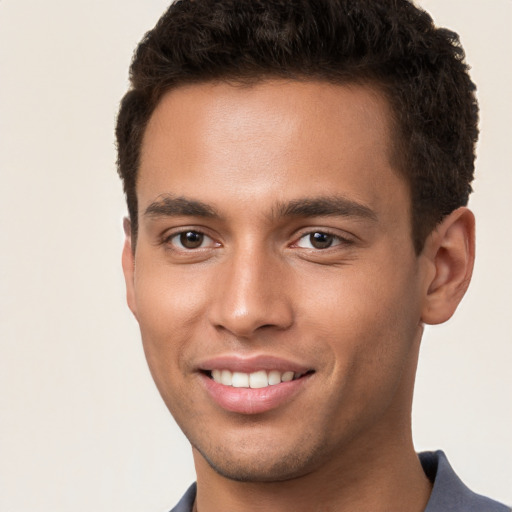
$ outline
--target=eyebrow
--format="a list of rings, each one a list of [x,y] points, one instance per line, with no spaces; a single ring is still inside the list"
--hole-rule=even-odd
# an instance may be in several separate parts
[[[150,217],[171,216],[191,216],[211,218],[217,218],[221,216],[209,205],[200,201],[188,199],[183,197],[175,197],[171,195],[164,195],[149,205],[144,212],[144,216]]]
[[[304,198],[284,203],[278,203],[273,212],[273,216],[278,217],[304,217],[327,216],[353,217],[377,221],[377,215],[372,209],[365,205],[341,196],[328,196],[326,197]]]
[[[376,221],[378,216],[372,209],[365,205],[341,196],[328,196],[324,197],[302,198],[286,202],[278,202],[271,211],[271,218],[336,216],[360,218]],[[221,218],[220,214],[211,206],[201,201],[178,197],[166,194],[150,204],[144,211],[144,217],[159,217],[188,216],[211,218]]]

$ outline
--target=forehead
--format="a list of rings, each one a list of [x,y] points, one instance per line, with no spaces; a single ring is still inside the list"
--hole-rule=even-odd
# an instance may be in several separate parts
[[[212,204],[234,199],[251,203],[258,191],[272,193],[275,199],[291,199],[302,196],[342,194],[360,202],[378,204],[384,195],[404,186],[402,179],[392,167],[392,116],[387,100],[376,88],[358,85],[335,85],[323,82],[307,82],[272,80],[247,86],[227,83],[207,83],[180,87],[169,92],[163,97],[150,119],[143,140],[137,188],[140,210],[161,194],[171,193],[178,196],[201,195],[201,199]]]

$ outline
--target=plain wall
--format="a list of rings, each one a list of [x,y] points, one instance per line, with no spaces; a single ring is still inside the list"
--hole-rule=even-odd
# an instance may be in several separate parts
[[[133,49],[146,30],[151,28],[168,3],[160,0],[119,1],[79,0],[1,0],[0,5],[0,507],[3,512],[35,511],[169,511],[194,478],[190,449],[160,399],[146,367],[137,326],[126,307],[120,261],[124,200],[115,168],[114,123],[119,100],[127,87],[127,71]],[[459,31],[468,56],[481,105],[481,141],[478,148],[477,173],[471,205],[477,216],[478,251],[473,283],[456,316],[447,325],[427,329],[420,361],[413,418],[417,450],[443,448],[462,479],[475,490],[512,504],[512,265],[512,156],[511,145],[512,105],[512,2],[508,0],[424,0],[420,3],[431,12],[437,23]]]

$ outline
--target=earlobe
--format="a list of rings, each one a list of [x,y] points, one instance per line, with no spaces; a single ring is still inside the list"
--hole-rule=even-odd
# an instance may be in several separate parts
[[[129,308],[137,319],[137,316],[134,287],[135,267],[135,257],[132,244],[132,233],[130,220],[126,216],[123,220],[123,226],[125,234],[125,240],[122,255],[122,266],[125,280],[127,301]]]
[[[432,262],[435,269],[435,274],[427,286],[422,312],[422,321],[427,324],[439,324],[448,320],[453,314],[468,288],[473,269],[475,254],[475,222],[473,213],[467,207],[461,207],[451,213],[439,224],[427,239],[424,250],[424,254]]]

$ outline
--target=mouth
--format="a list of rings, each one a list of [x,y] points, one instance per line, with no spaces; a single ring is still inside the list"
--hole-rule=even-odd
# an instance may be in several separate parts
[[[312,377],[316,370],[289,360],[263,355],[246,358],[229,355],[217,357],[203,362],[197,368],[207,394],[216,405],[225,411],[247,415],[259,414],[287,407],[305,393],[312,383]]]
[[[202,372],[216,383],[225,386],[229,386],[235,388],[243,388],[260,389],[278,385],[282,383],[292,382],[314,373],[314,370],[308,370],[299,372],[274,370],[258,370],[250,373],[238,371],[232,371],[228,369],[215,369],[211,370],[205,370]]]

